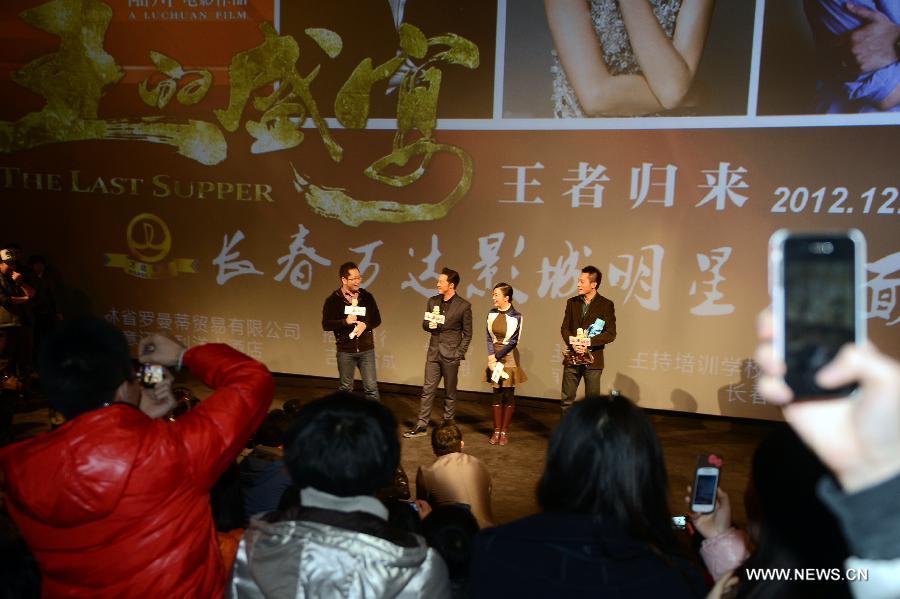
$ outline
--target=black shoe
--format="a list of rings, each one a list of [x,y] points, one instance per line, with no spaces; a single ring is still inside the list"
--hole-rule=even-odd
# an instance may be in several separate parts
[[[414,427],[414,428],[403,433],[403,437],[406,438],[422,437],[427,435],[427,427],[419,426]]]

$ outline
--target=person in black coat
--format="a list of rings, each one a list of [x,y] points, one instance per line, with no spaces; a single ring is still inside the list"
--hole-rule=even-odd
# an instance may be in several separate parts
[[[511,523],[482,531],[476,538],[469,590],[472,597],[524,596],[535,597],[639,597],[675,599],[705,597],[707,589],[700,572],[684,557],[671,528],[665,467],[660,445],[649,421],[629,399],[617,395],[586,398],[569,409],[550,439],[545,470],[538,486],[538,499],[543,512]]]

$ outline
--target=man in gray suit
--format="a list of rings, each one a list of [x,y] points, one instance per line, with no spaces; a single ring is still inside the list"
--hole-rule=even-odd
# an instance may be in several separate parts
[[[460,278],[457,272],[448,268],[444,268],[438,278],[437,286],[438,294],[428,299],[426,313],[444,318],[423,319],[422,327],[430,336],[426,359],[424,380],[417,425],[402,435],[407,438],[425,436],[438,384],[443,376],[446,395],[443,416],[444,421],[454,421],[459,363],[465,358],[472,335],[472,315],[470,303],[456,293]]]

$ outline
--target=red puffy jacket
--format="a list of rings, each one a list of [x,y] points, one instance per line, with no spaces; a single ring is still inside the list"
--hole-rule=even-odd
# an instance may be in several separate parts
[[[131,405],[115,404],[79,416],[58,429],[0,450],[0,467],[5,473],[5,499],[10,513],[42,568],[44,597],[218,597],[223,594],[226,577],[209,505],[209,490],[265,416],[273,397],[273,378],[262,364],[222,344],[211,344],[190,349],[183,358],[186,365],[216,392],[177,421],[152,420]]]

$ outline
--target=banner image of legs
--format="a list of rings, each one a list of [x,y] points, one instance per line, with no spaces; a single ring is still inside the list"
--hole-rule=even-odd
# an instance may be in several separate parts
[[[344,0],[337,2],[254,0],[14,0],[0,5],[0,192],[4,208],[2,239],[48,259],[63,274],[65,310],[100,313],[123,330],[133,346],[144,332],[164,331],[190,344],[220,340],[262,360],[275,372],[337,377],[335,333],[323,329],[322,303],[342,287],[341,264],[358,265],[353,284],[376,296],[381,322],[374,330],[375,368],[379,381],[420,386],[430,335],[426,315],[444,266],[460,273],[455,291],[472,305],[472,340],[457,373],[459,389],[490,392],[488,345],[506,334],[489,330],[493,289],[501,282],[514,288],[513,305],[525,317],[517,329],[516,362],[529,377],[517,394],[560,399],[569,335],[560,328],[585,266],[599,269],[597,293],[614,307],[614,321],[600,316],[587,325],[604,339],[599,386],[616,388],[646,407],[759,418],[781,418],[755,391],[754,316],[768,304],[767,242],[774,230],[860,229],[868,242],[866,310],[870,337],[887,353],[900,357],[900,311],[897,307],[900,120],[896,112],[841,109],[838,116],[809,108],[817,88],[810,67],[795,76],[810,83],[803,102],[780,91],[790,82],[772,54],[797,20],[773,23],[784,7],[734,0],[590,1],[575,15],[553,0],[498,1]]]

